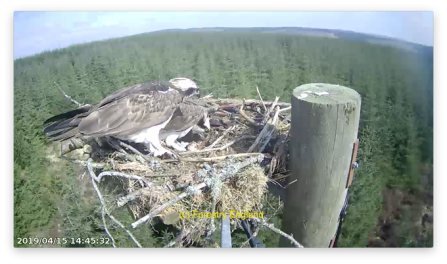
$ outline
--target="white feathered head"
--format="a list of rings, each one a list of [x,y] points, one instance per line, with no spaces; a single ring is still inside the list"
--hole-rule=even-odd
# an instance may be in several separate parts
[[[195,96],[200,97],[200,89],[196,82],[188,78],[180,77],[176,78],[174,78],[168,81],[173,85],[173,86],[180,90],[184,93],[189,97],[193,97]]]

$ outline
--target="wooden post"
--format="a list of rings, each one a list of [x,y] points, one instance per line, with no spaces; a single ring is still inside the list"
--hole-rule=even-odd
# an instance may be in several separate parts
[[[282,229],[285,233],[290,234],[305,247],[329,247],[336,233],[340,212],[343,206],[347,192],[348,175],[351,171],[351,159],[357,137],[360,116],[361,100],[360,95],[354,90],[343,86],[320,83],[313,83],[300,86],[294,89],[292,97],[292,107],[290,145],[290,153],[291,175],[288,182],[296,181],[289,185],[286,190]],[[279,247],[291,247],[290,241],[281,238]]]

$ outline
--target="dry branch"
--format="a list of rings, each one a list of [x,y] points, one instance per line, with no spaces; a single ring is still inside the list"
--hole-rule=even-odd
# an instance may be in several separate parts
[[[132,224],[132,228],[136,228],[137,227],[143,223],[151,219],[160,213],[165,209],[170,206],[187,197],[199,192],[199,190],[205,187],[207,185],[204,183],[197,184],[199,185],[189,187],[187,191],[182,193],[154,210],[147,215],[141,218],[137,221],[133,223]]]
[[[144,194],[144,192],[145,192],[151,189],[150,187],[146,187],[130,193],[127,195],[123,197],[118,198],[117,202],[117,206],[120,207],[124,206],[125,204],[138,198]]]
[[[232,126],[230,127],[224,131],[224,133],[210,145],[204,149],[210,149],[212,148],[224,138],[230,131],[234,130],[235,126]]]
[[[123,156],[130,161],[135,161],[135,158],[130,155],[118,144],[117,145],[117,140],[114,139],[110,137],[106,137],[108,143],[119,152],[118,153]]]
[[[104,229],[107,235],[111,240],[112,247],[116,248],[115,243],[115,241],[113,237],[109,231],[107,227],[105,216],[106,214],[105,207],[102,207],[101,211],[102,219],[104,227]]]
[[[54,82],[63,95],[63,96],[69,100],[73,103],[77,105],[79,108],[83,106],[83,105],[76,101],[77,100],[72,99],[72,97],[68,96],[60,87],[56,82]]]
[[[280,176],[276,178],[272,178],[272,180],[276,181],[286,178],[290,176],[290,173],[282,176]]]
[[[286,108],[279,109],[279,113],[285,112],[286,111],[291,110],[292,107],[290,106],[288,107],[284,107]]]
[[[92,185],[96,192],[101,204],[102,208],[102,209],[108,217],[125,231],[136,245],[141,248],[141,245],[132,234],[131,232],[127,230],[123,224],[112,216],[105,205],[105,203],[100,191],[96,183],[97,179],[96,175],[92,168],[90,163],[91,159],[90,158],[87,162],[87,169],[91,178]],[[106,225],[105,227],[106,233],[110,236],[112,241],[114,242],[113,238],[106,228]],[[116,246],[113,244],[114,248]]]
[[[267,111],[267,108],[265,104],[259,91],[259,89],[260,88],[256,87],[258,95],[260,99],[262,104],[265,111]]]
[[[179,160],[175,159],[168,159],[159,161],[162,163],[179,162],[205,162],[223,160],[231,157],[235,158],[242,157],[256,156],[262,154],[266,155],[264,156],[269,156],[268,154],[264,153],[237,153],[239,154],[234,154],[222,156],[213,157],[209,158],[180,158]]]
[[[100,173],[95,180],[99,183],[103,177],[109,176],[114,177],[121,177],[138,181],[141,181],[145,183],[146,187],[148,187],[152,185],[146,181],[147,180],[142,177],[137,175],[131,175],[118,172],[110,171],[106,171]]]
[[[272,124],[275,125],[278,118],[279,113],[280,109],[278,105],[276,108],[276,109],[274,117],[272,121]]]
[[[276,96],[274,101],[271,106],[269,110],[271,111],[269,112],[272,112],[278,102],[280,97]]]
[[[259,128],[259,124],[252,119],[247,115],[243,109],[243,104],[242,104],[239,110],[239,114],[245,119],[253,126],[257,128],[258,126]]]
[[[270,107],[266,113],[264,117],[265,122],[269,122],[268,121],[270,117],[271,112],[273,111],[278,102],[279,98],[277,95],[275,98],[275,100],[270,106]]]
[[[71,162],[72,163],[84,166],[85,167],[87,166],[87,162],[85,161],[69,158],[63,155],[62,154],[61,158]],[[103,163],[101,163],[91,162],[90,165],[93,168],[103,168],[107,165]]]
[[[264,127],[258,136],[255,141],[248,150],[248,152],[252,152],[255,151],[256,147],[261,144],[262,144],[258,151],[255,152],[262,152],[269,141],[272,133],[273,133],[275,127],[268,122],[264,125]]]
[[[289,114],[285,117],[284,118],[282,122],[282,123],[287,124],[290,120],[291,122],[291,113]]]
[[[275,225],[266,222],[262,219],[260,219],[255,217],[251,218],[257,221],[257,222],[266,227],[272,231],[290,240],[291,244],[299,248],[303,248],[303,246],[293,238],[293,236],[287,234],[282,231],[274,226]]]
[[[218,148],[214,148],[198,150],[194,151],[180,152],[179,155],[186,155],[200,153],[206,152],[223,150],[231,146],[236,143],[246,139],[254,139],[257,137],[255,136],[243,136],[230,142]]]
[[[143,154],[133,147],[121,141],[120,140],[119,144],[124,147],[130,150],[139,157],[140,157],[140,160],[139,160],[141,163],[141,159],[147,162],[150,162],[150,160],[147,156],[143,155]]]
[[[210,101],[220,104],[219,109],[221,109],[239,107],[242,105],[243,101],[242,99],[234,99],[218,98],[216,99],[210,99]],[[257,104],[261,105],[262,103],[260,100],[250,99],[246,100],[245,99],[245,104]],[[290,107],[291,105],[290,103],[280,102],[279,102],[275,104],[281,107]],[[268,107],[272,105],[274,103],[271,101],[263,101],[267,108]],[[227,105],[222,105],[225,104]]]
[[[213,97],[212,93],[211,93],[203,97],[202,98],[202,99],[206,99],[211,98]]]

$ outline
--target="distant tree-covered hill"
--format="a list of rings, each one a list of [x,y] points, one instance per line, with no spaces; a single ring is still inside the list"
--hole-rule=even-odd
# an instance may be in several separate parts
[[[320,37],[333,38],[338,38],[346,40],[355,41],[388,46],[400,48],[409,51],[427,53],[433,52],[433,48],[428,46],[418,44],[394,38],[383,36],[356,32],[352,31],[332,29],[307,28],[305,27],[265,27],[243,28],[233,28],[217,27],[215,28],[201,28],[179,29],[162,30],[157,32],[236,32],[247,32],[251,33],[255,32],[263,34],[283,34],[296,35]]]

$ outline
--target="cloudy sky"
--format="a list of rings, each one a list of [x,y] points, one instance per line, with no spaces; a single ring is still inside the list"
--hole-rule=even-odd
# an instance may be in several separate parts
[[[66,47],[73,44],[124,36],[165,29],[178,28],[209,27],[306,27],[349,30],[392,37],[416,43],[433,46],[433,12],[428,12],[14,12],[14,58],[29,56],[43,51]]]

